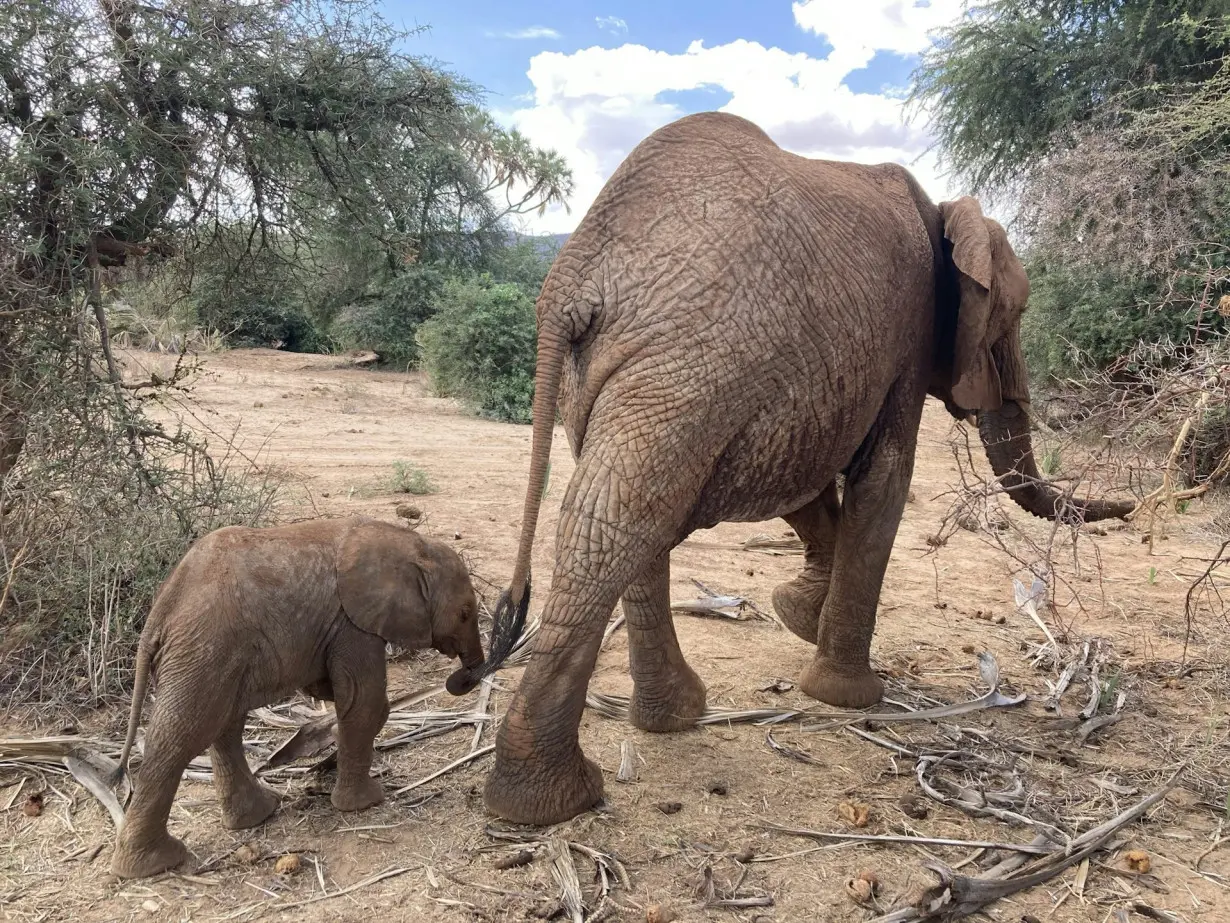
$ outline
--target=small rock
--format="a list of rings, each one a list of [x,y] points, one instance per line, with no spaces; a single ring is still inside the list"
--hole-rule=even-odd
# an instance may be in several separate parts
[[[462,535],[459,531],[454,533],[454,540],[460,540],[462,539]]]
[[[671,923],[676,919],[676,915],[672,907],[668,904],[659,904],[655,903],[648,906],[646,910],[646,923]]]
[[[264,407],[264,403],[261,401],[255,401],[253,404],[253,408],[258,409]]]
[[[161,907],[157,902],[151,899],[146,899],[141,905],[143,911],[149,914],[155,914],[160,911]]]
[[[728,795],[728,783],[721,780],[710,781],[707,787],[707,792],[714,795],[723,796]]]
[[[257,851],[249,844],[244,844],[237,848],[232,856],[238,861],[245,864],[252,864],[258,861],[260,857]]]
[[[899,805],[901,809],[908,817],[918,820],[927,819],[929,812],[929,808],[925,801],[916,795],[910,794],[906,794],[899,801]]]
[[[751,846],[745,846],[740,852],[736,853],[733,857],[736,862],[745,863],[752,861],[756,854],[755,848]]]
[[[677,813],[682,810],[683,804],[679,802],[661,802],[654,805],[660,812],[666,815],[672,815]]]
[[[329,498],[330,497],[330,493],[326,491],[322,491],[321,497],[325,498]]]

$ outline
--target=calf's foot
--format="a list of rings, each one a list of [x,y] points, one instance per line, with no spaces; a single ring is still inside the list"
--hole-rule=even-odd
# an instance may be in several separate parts
[[[343,812],[357,812],[376,806],[384,801],[384,794],[382,786],[378,780],[369,776],[359,779],[338,781],[331,794],[331,802],[336,809]]]
[[[697,719],[704,714],[706,706],[706,688],[704,683],[690,667],[685,664],[674,668],[667,674],[635,681],[630,704],[629,720],[634,726],[643,730],[660,733],[680,731],[694,726]]]
[[[225,826],[229,829],[244,829],[258,826],[270,817],[276,810],[280,802],[278,795],[258,782],[231,794],[224,800],[222,812]]]

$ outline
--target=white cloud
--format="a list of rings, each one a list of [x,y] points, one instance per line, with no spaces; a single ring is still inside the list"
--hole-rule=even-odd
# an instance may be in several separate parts
[[[595,17],[596,24],[599,29],[610,32],[614,34],[626,34],[628,30],[627,22],[621,18],[613,16],[604,16],[602,17]]]
[[[709,89],[720,92],[721,110],[750,118],[785,148],[803,155],[873,163],[891,161],[906,164],[936,200],[951,194],[933,156],[925,153],[931,140],[924,126],[907,122],[901,95],[855,93],[842,82],[851,72],[866,66],[878,50],[914,55],[928,46],[927,32],[960,16],[964,0],[931,0],[929,6],[917,6],[910,0],[869,0],[857,7],[858,15],[845,12],[844,0],[811,0],[791,4],[798,26],[825,37],[833,50],[821,58],[741,40],[710,47],[696,40],[683,53],[671,53],[629,43],[616,48],[591,47],[568,54],[544,51],[531,59],[528,75],[534,88],[532,105],[499,114],[503,120],[524,132],[535,144],[556,149],[570,161],[576,185],[570,216],[559,207],[529,221],[530,228],[546,232],[569,231],[580,220],[613,170],[638,142],[657,128],[685,114],[685,110],[662,94]]]
[[[538,39],[542,38],[553,39],[560,39],[562,34],[553,28],[536,25],[517,30],[500,33],[487,32],[486,36],[518,40]]]

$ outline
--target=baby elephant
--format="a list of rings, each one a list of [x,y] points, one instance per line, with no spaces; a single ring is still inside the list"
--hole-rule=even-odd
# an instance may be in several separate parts
[[[242,735],[247,711],[279,700],[299,689],[336,703],[338,755],[332,804],[341,811],[360,811],[384,800],[379,782],[369,776],[374,740],[387,718],[385,642],[416,650],[430,647],[463,663],[449,689],[467,688],[483,663],[475,593],[462,558],[448,546],[392,524],[361,518],[304,522],[265,529],[229,527],[216,530],[195,543],[159,590],[140,639],[129,728],[115,780],[122,776],[136,732],[148,679],[154,677],[158,693],[147,733],[144,757],[111,865],[112,873],[124,878],[147,877],[176,866],[188,858],[184,845],[167,832],[167,818],[183,771],[208,746],[225,823],[232,830],[259,825],[277,808],[278,796],[257,781],[244,758]]]

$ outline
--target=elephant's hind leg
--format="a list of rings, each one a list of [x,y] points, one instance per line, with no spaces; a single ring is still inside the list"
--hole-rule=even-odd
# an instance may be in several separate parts
[[[544,604],[534,654],[503,719],[496,740],[496,761],[485,786],[484,799],[489,811],[511,822],[548,825],[570,819],[600,802],[603,792],[602,772],[582,753],[578,730],[585,706],[586,690],[596,664],[604,629],[621,595],[675,545],[682,534],[694,495],[688,479],[703,480],[688,468],[688,461],[642,445],[654,466],[648,468],[642,456],[622,457],[613,442],[627,441],[624,433],[606,443],[592,428],[564,499],[557,531],[557,554],[549,592]],[[655,582],[652,596],[659,597],[661,583]]]
[[[278,808],[279,797],[259,782],[252,773],[244,755],[242,739],[244,716],[240,715],[225,728],[211,746],[211,759],[214,771],[215,787],[221,801],[224,824],[230,829],[244,829],[260,825]]]
[[[386,666],[383,641],[375,636],[355,630],[338,639],[329,658],[329,680],[335,695],[338,739],[337,780],[331,795],[331,803],[339,811],[361,811],[381,803],[385,799],[380,781],[370,776],[375,738],[387,720],[389,709],[386,687]]]
[[[814,500],[799,510],[783,517],[804,542],[805,563],[803,572],[791,581],[778,585],[771,596],[774,609],[783,622],[795,635],[813,644],[817,641],[820,615],[829,591],[840,518],[840,503],[835,480]]]
[[[167,820],[183,772],[191,760],[208,746],[216,730],[211,726],[189,724],[196,720],[194,712],[172,704],[173,694],[168,687],[156,706],[147,731],[144,758],[135,777],[133,799],[126,812],[111,863],[111,873],[125,879],[149,877],[179,866],[188,859],[188,851],[182,842],[168,833]]]
[[[829,588],[818,625],[816,656],[803,673],[799,688],[807,694],[826,703],[844,707],[865,707],[880,701],[884,683],[870,668],[869,655],[882,583],[906,501],[912,471],[923,398],[920,387],[900,380],[890,391],[871,430],[847,470]]]
[[[693,726],[696,719],[704,713],[706,701],[705,685],[685,660],[679,645],[670,610],[669,591],[669,553],[663,555],[646,571],[629,585],[622,598],[628,630],[631,671],[634,684],[630,710],[630,723],[641,729],[654,732],[678,731]]]

